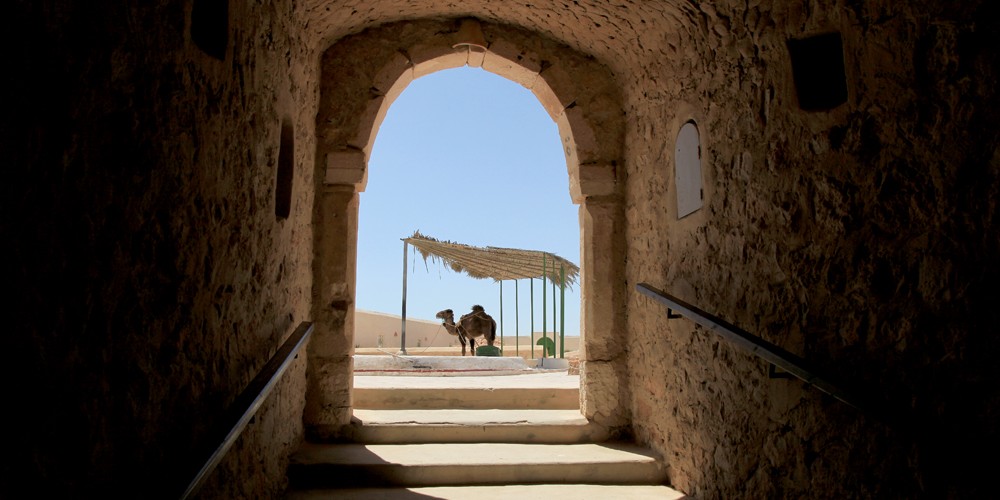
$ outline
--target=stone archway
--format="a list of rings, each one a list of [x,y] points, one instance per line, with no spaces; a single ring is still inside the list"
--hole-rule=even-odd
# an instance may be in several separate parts
[[[624,317],[625,263],[616,257],[624,254],[622,186],[623,174],[624,115],[620,94],[611,72],[595,60],[566,46],[517,28],[458,19],[402,22],[385,25],[343,38],[327,48],[321,59],[320,105],[317,116],[316,189],[314,216],[314,322],[317,327],[309,348],[305,420],[306,432],[312,439],[336,438],[351,419],[352,354],[359,194],[366,188],[368,157],[379,127],[390,105],[409,83],[425,74],[466,65],[477,66],[530,88],[558,126],[567,163],[572,201],[580,206],[582,325],[581,408],[587,418],[613,432],[629,424],[623,344],[626,330],[616,318]]]

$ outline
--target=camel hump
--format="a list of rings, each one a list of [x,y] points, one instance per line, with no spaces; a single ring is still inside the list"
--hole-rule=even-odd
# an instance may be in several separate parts
[[[477,304],[472,306],[472,311],[475,312],[484,312],[484,308],[480,305]]]

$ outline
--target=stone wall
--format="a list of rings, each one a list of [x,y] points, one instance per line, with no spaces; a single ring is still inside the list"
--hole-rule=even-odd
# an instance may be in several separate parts
[[[174,488],[193,477],[192,461],[227,408],[300,322],[308,320],[311,291],[311,226],[315,101],[315,59],[289,2],[231,3],[229,12],[192,21],[192,10],[209,2],[17,2],[0,7],[10,25],[3,35],[10,52],[3,78],[8,100],[0,119],[0,147],[10,174],[2,188],[9,344],[8,355],[15,363],[14,397],[8,396],[7,443],[0,496],[13,497],[12,489],[24,485],[37,496],[172,497]],[[283,489],[285,461],[301,437],[305,362],[297,360],[205,489],[224,498],[268,497]],[[276,188],[279,157],[293,164],[287,217],[276,215]],[[203,30],[197,44],[190,34],[193,22]]]
[[[636,437],[665,453],[675,488],[703,498],[856,498],[975,497],[987,494],[981,479],[991,465],[973,460],[966,448],[986,457],[996,444],[997,370],[987,369],[996,353],[998,242],[996,223],[998,180],[996,10],[984,3],[811,2],[779,5],[751,2],[749,7],[720,5],[689,10],[681,29],[665,38],[667,49],[634,66],[624,83],[629,107],[627,215],[628,285],[646,281],[803,357],[887,413],[884,420],[856,410],[795,379],[769,379],[768,364],[685,320],[666,320],[666,309],[631,289],[628,309],[630,378]],[[786,42],[833,31],[842,34],[848,99],[830,110],[801,110]],[[673,148],[680,125],[693,119],[701,130],[706,206],[688,217],[677,219]]]
[[[9,347],[14,377],[2,497],[24,483],[44,496],[105,496],[167,490],[224,410],[299,322],[311,318],[331,324],[338,333],[310,349],[334,358],[337,374],[349,369],[349,315],[319,318],[312,301],[350,313],[357,186],[322,191],[326,152],[366,148],[373,101],[390,89],[369,85],[408,35],[412,57],[422,41],[456,30],[456,19],[473,17],[521,42],[494,48],[520,62],[517,47],[554,48],[582,65],[554,69],[547,109],[563,108],[563,124],[620,139],[568,143],[568,166],[581,166],[573,182],[591,182],[599,197],[578,191],[583,229],[601,233],[598,243],[585,236],[581,255],[602,273],[581,277],[605,288],[583,290],[585,355],[582,370],[588,416],[622,428],[664,455],[674,487],[699,498],[892,497],[983,497],[992,471],[996,445],[998,292],[998,189],[997,8],[985,1],[689,1],[313,0],[229,4],[228,25],[220,28],[207,0],[141,2],[15,1],[0,8],[11,26],[0,35],[11,50],[2,80],[9,99],[0,118],[0,148],[12,173],[2,185]],[[307,367],[300,358],[207,485],[206,497],[272,497],[282,486],[285,459],[301,438]],[[887,411],[887,421],[859,412],[794,379],[768,379],[766,364],[683,320],[666,320],[664,309],[634,291],[640,281],[659,286],[807,359]],[[789,58],[789,41],[834,31],[842,36],[847,101],[826,110],[802,110]],[[678,221],[673,164],[674,137],[688,119],[701,129],[705,206]],[[369,79],[321,108],[320,54],[337,41],[344,73]],[[319,233],[339,255],[338,268],[314,268],[314,228],[327,225],[334,204],[340,232]],[[349,381],[332,376],[320,391],[335,407],[338,426],[349,409]],[[288,217],[277,194],[283,140],[294,145]],[[368,28],[382,29],[381,42],[351,47],[338,41]],[[574,87],[588,73],[614,85]],[[313,286],[332,271],[341,287]],[[520,68],[562,60],[528,57]]]

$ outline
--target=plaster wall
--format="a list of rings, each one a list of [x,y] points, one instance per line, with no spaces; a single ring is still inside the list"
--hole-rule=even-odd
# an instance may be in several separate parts
[[[383,347],[388,350],[400,348],[401,316],[370,311],[355,310],[354,346],[361,348]],[[407,318],[406,326],[407,348],[417,347],[417,341],[420,340],[420,346],[433,346],[437,347],[460,346],[456,337],[448,334],[446,330],[441,326],[441,320],[435,321],[411,318]]]

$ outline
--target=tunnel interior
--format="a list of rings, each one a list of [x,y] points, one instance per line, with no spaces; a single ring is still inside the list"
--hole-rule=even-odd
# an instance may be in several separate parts
[[[207,498],[278,497],[284,487],[288,456],[306,439],[335,439],[350,419],[350,384],[359,194],[365,188],[368,155],[386,109],[413,78],[453,66],[478,66],[530,88],[560,128],[572,200],[580,206],[584,413],[587,418],[662,454],[673,487],[694,497],[969,498],[989,493],[990,450],[996,446],[997,355],[998,182],[997,8],[985,1],[879,2],[485,1],[469,2],[312,0],[253,3],[160,0],[132,5],[109,2],[17,2],[0,8],[12,21],[8,103],[0,143],[13,172],[4,188],[3,231],[8,251],[14,401],[38,401],[13,412],[13,444],[4,465],[4,497],[29,484],[45,493],[113,494],[169,485],[187,472],[186,463],[250,380],[302,321],[314,322],[317,331],[204,488]],[[668,319],[665,309],[636,291],[638,283],[651,283],[809,361],[885,412],[863,413],[794,378],[774,377],[767,363],[692,323]],[[686,213],[694,192],[679,180],[678,140],[687,124],[697,124],[698,208]]]

